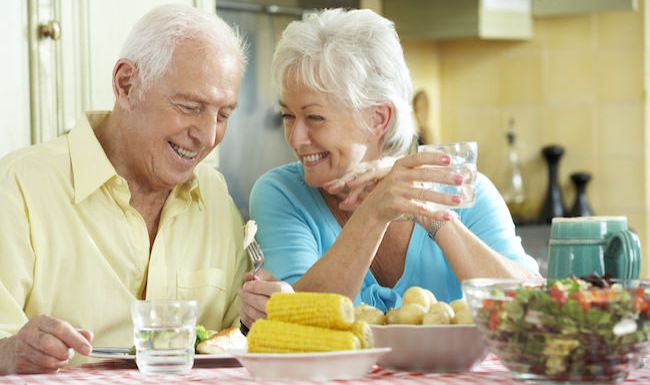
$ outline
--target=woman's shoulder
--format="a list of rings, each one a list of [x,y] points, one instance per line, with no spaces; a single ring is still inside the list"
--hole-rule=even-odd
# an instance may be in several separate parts
[[[288,163],[271,169],[264,173],[259,179],[294,179],[298,178],[304,180],[304,170],[300,162],[296,162]]]
[[[301,164],[298,162],[291,163],[276,167],[266,172],[254,183],[253,190],[260,188],[267,188],[272,186],[273,188],[283,190],[296,190],[294,189],[304,190],[307,186],[304,177],[304,171]]]

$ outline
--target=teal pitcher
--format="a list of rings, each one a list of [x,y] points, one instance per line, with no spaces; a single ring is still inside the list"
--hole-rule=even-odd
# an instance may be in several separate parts
[[[628,279],[639,279],[641,260],[641,250],[639,238],[634,232],[628,229],[626,216],[593,216],[569,218],[557,217],[552,219],[548,256],[548,279],[559,279],[574,276],[578,277],[585,276],[595,273],[599,275],[610,274],[613,278]]]

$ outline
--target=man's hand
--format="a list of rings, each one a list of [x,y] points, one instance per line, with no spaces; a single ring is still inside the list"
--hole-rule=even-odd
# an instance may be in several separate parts
[[[21,374],[54,373],[67,364],[76,352],[83,355],[89,355],[92,351],[91,343],[93,336],[91,331],[74,329],[69,323],[48,316],[42,315],[33,318],[26,323],[15,336],[0,340],[0,374]]]
[[[262,268],[254,275],[250,272],[246,273],[244,285],[237,290],[241,300],[240,321],[248,328],[252,327],[253,322],[259,318],[266,318],[266,313],[265,306],[272,293],[277,292],[294,292],[293,287],[289,284],[274,277],[266,270]]]

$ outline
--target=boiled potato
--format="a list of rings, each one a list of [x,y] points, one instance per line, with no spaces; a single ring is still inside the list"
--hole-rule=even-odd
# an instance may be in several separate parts
[[[450,324],[452,320],[449,313],[441,307],[436,308],[432,309],[423,316],[422,323],[424,325],[443,325]]]
[[[453,308],[448,304],[442,301],[438,301],[431,306],[428,313],[423,317],[423,324],[451,324],[455,315]]]
[[[453,324],[474,324],[474,321],[471,312],[468,310],[462,310],[458,312],[457,311],[452,321]]]
[[[381,325],[385,324],[385,316],[384,312],[373,306],[366,304],[361,304],[355,307],[355,320],[360,321],[364,321],[368,323],[368,324]]]
[[[452,324],[474,324],[470,309],[466,301],[462,299],[451,301],[450,306],[454,310],[455,314],[452,320]]]
[[[436,299],[434,295],[430,290],[417,286],[413,286],[408,288],[405,292],[402,297],[402,301],[403,305],[411,303],[415,303],[420,305],[424,307],[426,311],[428,311],[432,303],[436,303]]]
[[[453,308],[447,303],[442,301],[435,302],[437,303],[432,304],[428,312],[432,312],[443,311],[447,313],[450,319],[453,319],[455,312]]]
[[[453,301],[449,304],[454,311],[456,313],[457,313],[461,311],[469,311],[469,306],[466,301],[462,299],[458,299]]]
[[[426,310],[422,305],[415,303],[408,303],[399,308],[393,308],[388,311],[386,315],[386,320],[388,324],[414,324],[416,325],[421,324]]]

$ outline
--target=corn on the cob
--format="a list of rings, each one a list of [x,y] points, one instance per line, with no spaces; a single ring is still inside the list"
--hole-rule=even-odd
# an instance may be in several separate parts
[[[266,305],[267,318],[270,320],[277,320],[300,324],[340,330],[348,330],[355,319],[353,303],[348,297],[333,293],[319,293],[307,292],[285,293],[276,292],[272,294]]]
[[[276,320],[259,319],[256,320],[247,336],[248,351],[260,353],[320,352],[342,350],[352,350],[360,348],[360,340],[350,331],[336,330],[285,322]]]
[[[357,320],[351,325],[350,331],[359,339],[360,343],[362,349],[368,349],[374,347],[374,337],[370,325],[365,321],[361,320]]]

